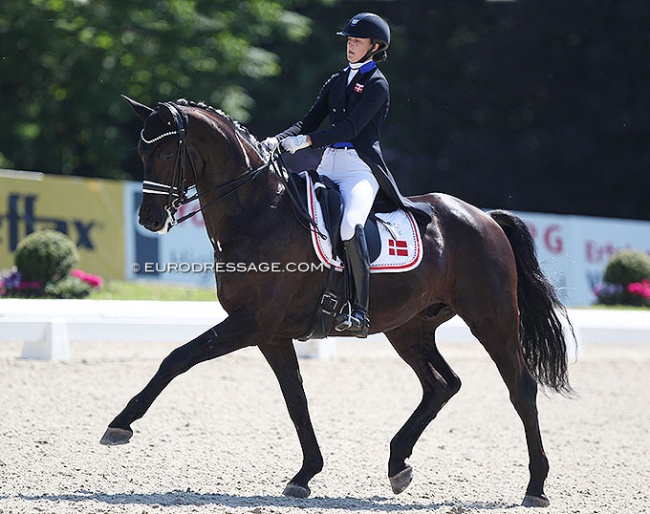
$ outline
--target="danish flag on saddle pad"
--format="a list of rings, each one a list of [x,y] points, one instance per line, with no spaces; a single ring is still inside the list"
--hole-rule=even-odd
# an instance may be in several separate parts
[[[362,93],[363,89],[364,89],[364,85],[362,84],[356,83],[353,89],[354,92],[358,93]]]
[[[408,247],[408,243],[406,240],[402,240],[388,239],[389,251],[389,255],[398,256],[409,256]]]

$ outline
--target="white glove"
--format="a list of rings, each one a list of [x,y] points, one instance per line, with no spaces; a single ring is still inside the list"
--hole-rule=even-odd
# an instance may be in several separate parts
[[[279,142],[277,138],[278,137],[267,137],[261,144],[263,148],[267,150],[269,152],[273,152],[276,147],[278,146]]]
[[[285,138],[280,143],[285,150],[292,154],[299,150],[309,147],[310,145],[307,140],[307,135],[297,135],[299,136]]]

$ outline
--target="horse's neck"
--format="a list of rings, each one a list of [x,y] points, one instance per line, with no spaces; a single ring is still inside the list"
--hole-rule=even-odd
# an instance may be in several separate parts
[[[199,179],[205,196],[202,202],[204,218],[208,234],[216,250],[219,245],[227,245],[234,241],[259,233],[260,225],[271,223],[275,216],[277,199],[279,194],[277,177],[265,170],[254,179],[238,188],[237,191],[220,200],[215,201],[215,197],[219,197],[227,193],[231,188],[225,184],[237,180],[245,173],[249,173],[264,164],[264,159],[258,153],[248,138],[238,133],[238,128],[214,113],[201,112],[195,119],[198,124],[197,128],[202,135],[196,144],[203,155],[205,166]],[[208,191],[215,190],[214,196]]]
[[[256,237],[265,225],[276,223],[277,206],[280,196],[280,191],[277,177],[264,170],[258,176],[224,199],[210,204],[211,200],[209,193],[205,198],[204,218],[209,236],[214,242],[218,241],[222,246],[227,245],[232,241],[241,240],[247,237]],[[252,160],[253,170],[262,164]],[[226,180],[235,180],[240,174]],[[221,191],[215,194],[220,195],[226,193]],[[209,185],[206,190],[210,189]]]

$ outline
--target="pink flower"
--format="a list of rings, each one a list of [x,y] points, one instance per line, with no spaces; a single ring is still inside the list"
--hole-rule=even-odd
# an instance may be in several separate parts
[[[650,298],[650,281],[647,279],[645,279],[640,282],[636,282],[628,284],[627,288],[627,292],[633,295],[639,296],[643,298]]]
[[[85,272],[79,269],[75,269],[71,271],[71,275],[76,277],[83,281],[89,285],[94,288],[101,288],[102,282],[101,277],[89,273],[85,273]]]
[[[41,283],[37,281],[21,281],[17,289],[20,290],[40,290],[42,287]]]

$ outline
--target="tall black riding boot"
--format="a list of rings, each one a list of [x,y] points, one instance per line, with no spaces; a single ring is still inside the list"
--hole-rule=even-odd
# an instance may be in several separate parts
[[[354,287],[353,303],[350,309],[337,317],[336,330],[353,333],[362,338],[367,337],[369,329],[368,309],[369,301],[370,267],[368,251],[363,226],[359,224],[355,228],[355,234],[352,239],[344,242],[347,263]]]

